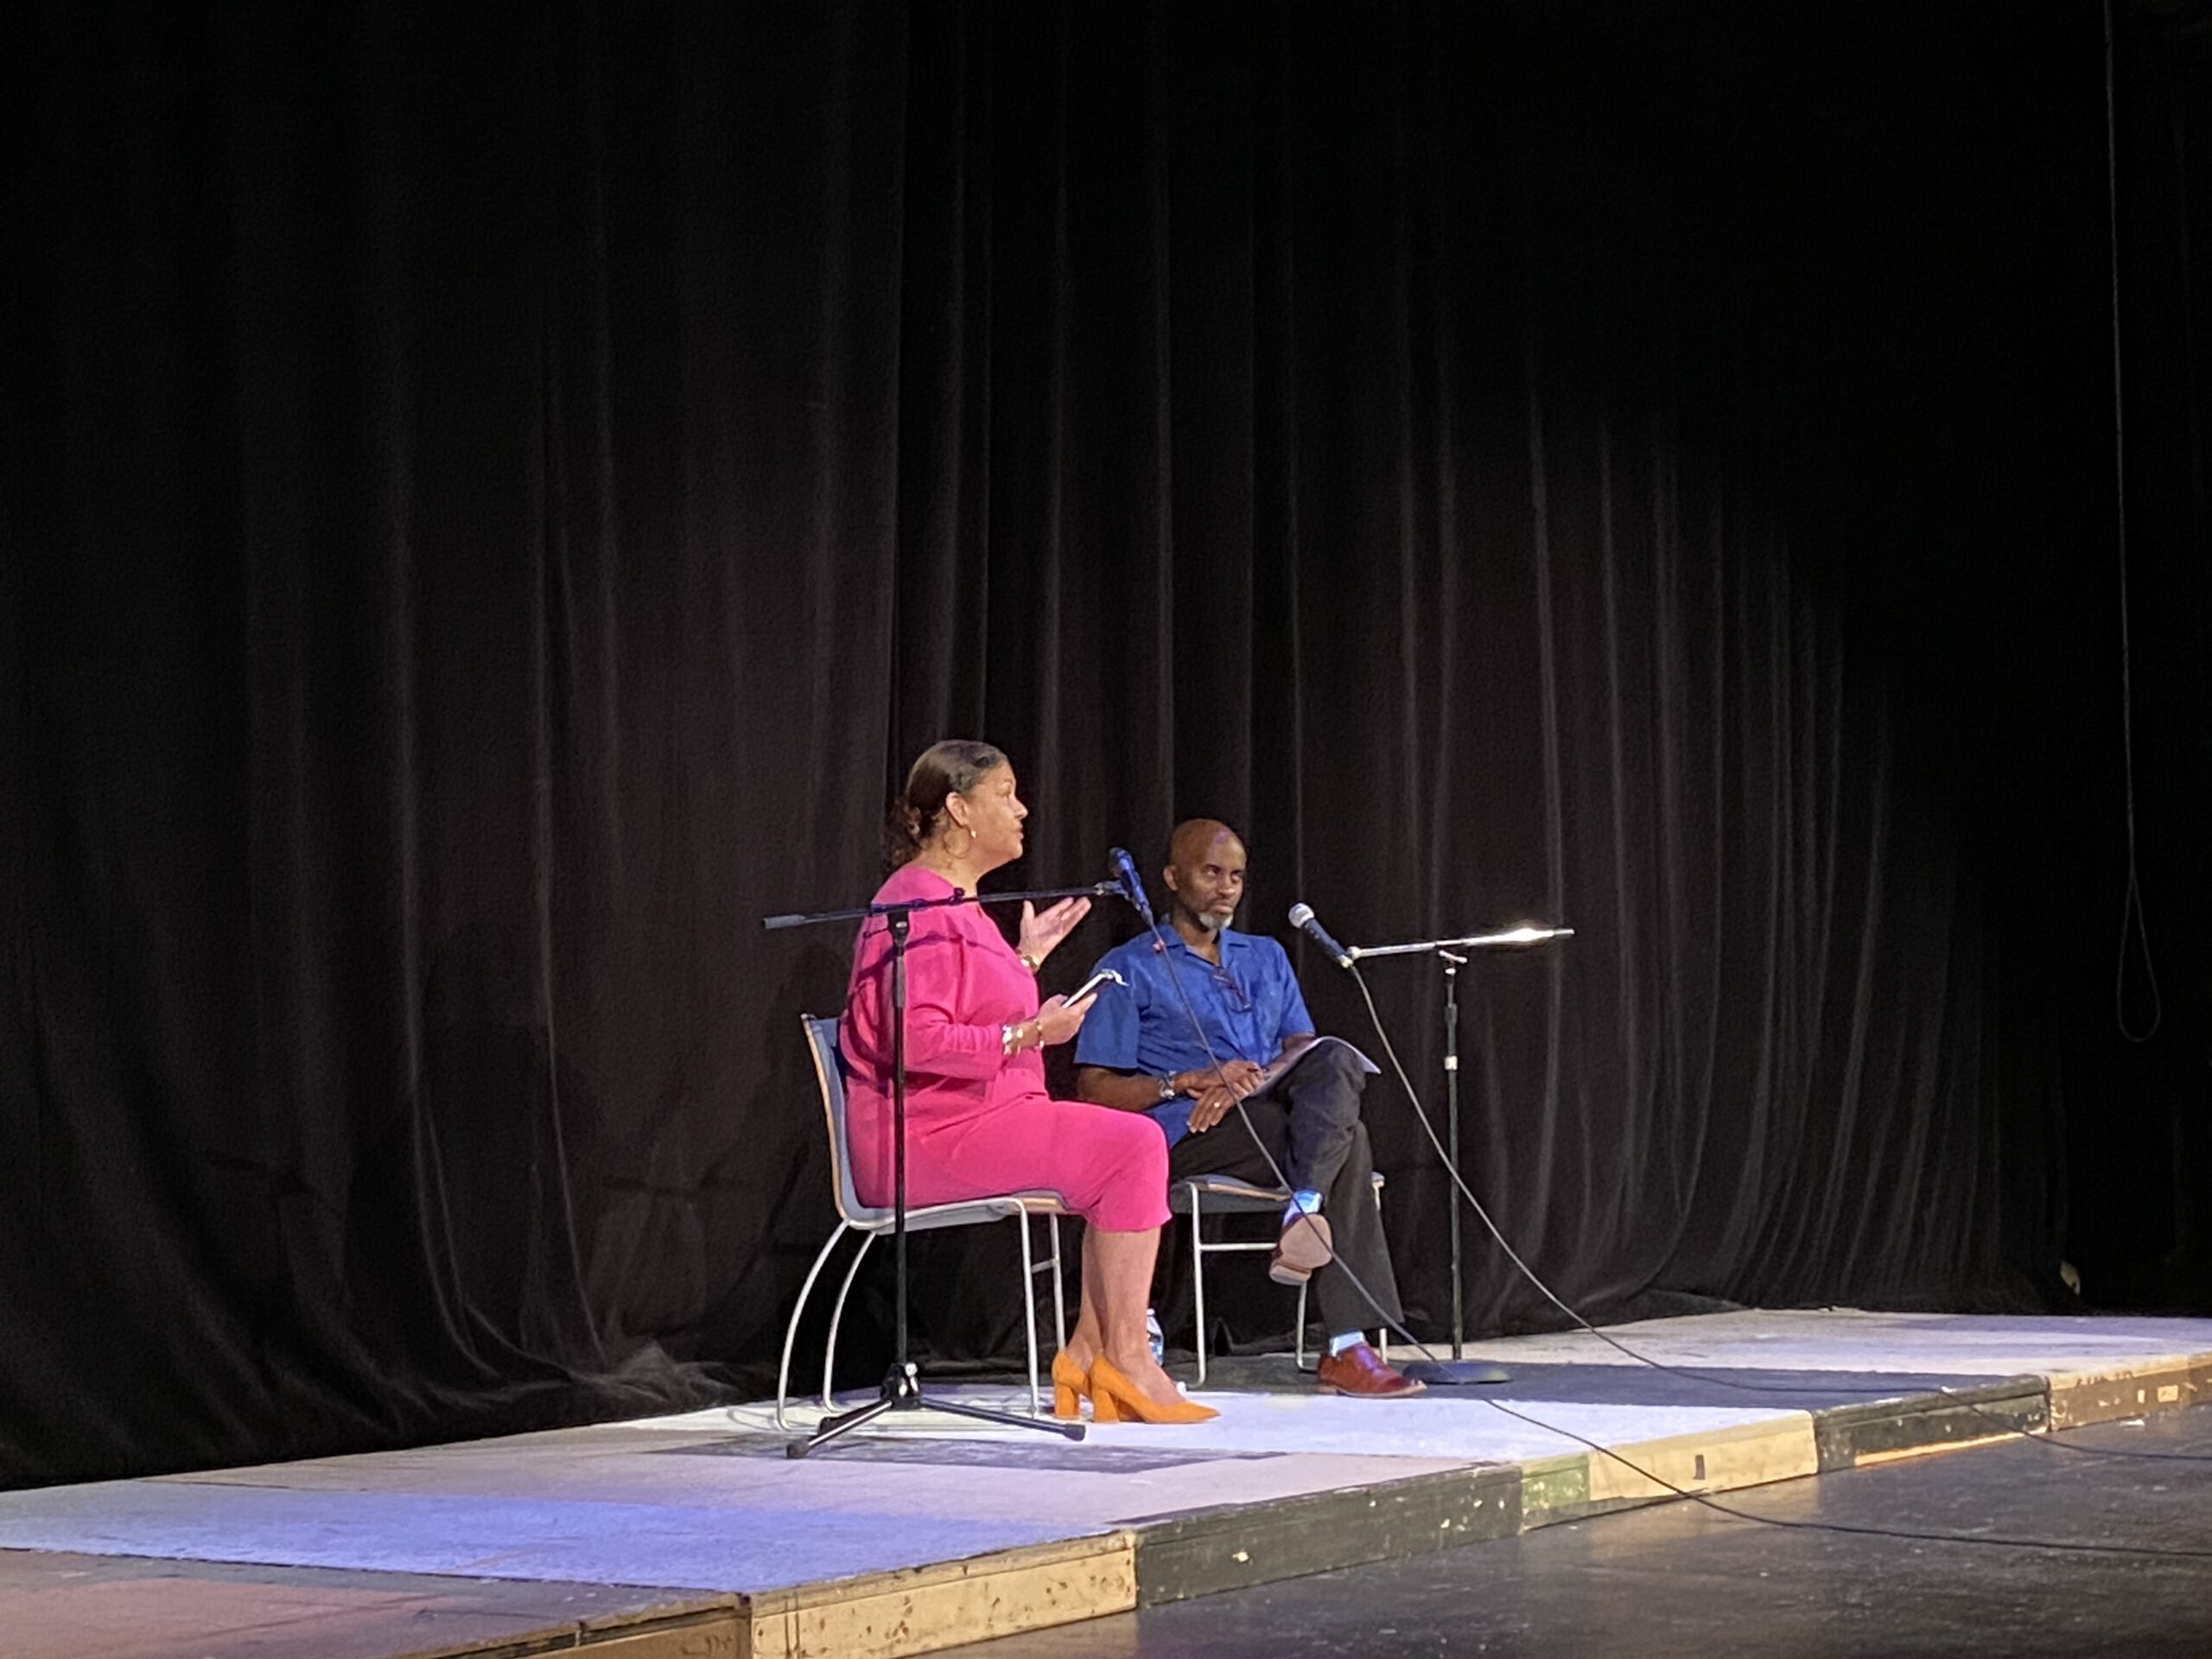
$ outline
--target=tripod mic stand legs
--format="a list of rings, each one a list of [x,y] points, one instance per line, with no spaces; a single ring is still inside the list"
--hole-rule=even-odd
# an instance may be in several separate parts
[[[1036,1418],[949,1400],[926,1400],[914,1363],[896,1363],[880,1385],[878,1398],[867,1405],[826,1418],[810,1437],[786,1443],[786,1457],[796,1460],[890,1412],[929,1409],[972,1420],[1053,1433],[1077,1442],[1086,1438],[1084,1424]]]
[[[893,1362],[874,1402],[825,1419],[810,1436],[786,1443],[786,1457],[796,1459],[892,1412],[928,1408],[969,1419],[1053,1433],[1077,1441],[1084,1438],[1084,1426],[1002,1412],[957,1402],[925,1402],[917,1366],[908,1357],[908,1233],[906,1052],[907,982],[906,955],[912,911],[944,901],[918,901],[887,906],[887,931],[891,943],[894,1188],[893,1211],[894,1294]],[[1033,1295],[1033,1286],[1025,1282],[1024,1295]]]

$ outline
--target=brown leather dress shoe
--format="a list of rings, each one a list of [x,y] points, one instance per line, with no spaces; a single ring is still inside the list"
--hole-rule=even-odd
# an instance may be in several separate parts
[[[1384,1361],[1374,1347],[1363,1341],[1336,1355],[1324,1356],[1319,1362],[1316,1376],[1320,1392],[1370,1398],[1405,1398],[1425,1392],[1426,1383],[1410,1379]]]
[[[1287,1222],[1269,1261],[1268,1274],[1272,1281],[1294,1287],[1306,1283],[1315,1271],[1332,1258],[1332,1235],[1326,1217],[1312,1211]]]

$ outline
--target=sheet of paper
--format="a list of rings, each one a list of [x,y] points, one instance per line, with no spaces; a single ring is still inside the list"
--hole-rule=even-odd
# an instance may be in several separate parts
[[[1259,1089],[1264,1089],[1271,1086],[1294,1066],[1309,1056],[1332,1046],[1351,1052],[1363,1071],[1371,1075],[1379,1073],[1379,1067],[1353,1045],[1334,1036],[1320,1036],[1291,1053],[1278,1059],[1263,1069]]]

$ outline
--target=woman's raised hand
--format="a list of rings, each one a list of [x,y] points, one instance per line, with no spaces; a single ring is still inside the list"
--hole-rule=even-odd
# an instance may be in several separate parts
[[[1043,1003],[1036,1018],[1040,1046],[1049,1046],[1067,1041],[1076,1035],[1096,998],[1094,993],[1071,1005],[1064,997],[1053,996]]]
[[[1021,909],[1019,953],[1031,963],[1040,964],[1090,911],[1092,902],[1087,898],[1071,898],[1054,905],[1040,914],[1035,911],[1033,905],[1025,900]]]

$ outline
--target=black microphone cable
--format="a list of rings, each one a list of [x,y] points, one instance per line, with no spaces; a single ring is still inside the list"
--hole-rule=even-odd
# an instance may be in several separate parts
[[[2068,1552],[2212,1560],[2212,1551],[1929,1532],[1764,1516],[1720,1503],[1711,1495],[1684,1488],[1588,1436],[1550,1423],[1486,1395],[1482,1402],[1502,1414],[1603,1455],[1651,1484],[1731,1519],[1792,1530],[1830,1532],[1921,1542],[1970,1544]],[[1805,1390],[1742,1383],[1675,1367],[1639,1353],[1602,1332],[1549,1288],[1515,1250],[1452,1164],[1400,1061],[1355,961],[1347,961],[1392,1066],[1428,1139],[1459,1189],[1520,1271],[1577,1325],[1639,1363],[1688,1378],[1756,1392],[1804,1394]],[[1438,1357],[1400,1322],[1386,1314],[1375,1297],[1332,1249],[1330,1264],[1342,1271],[1387,1327],[1433,1362]],[[1223,1079],[1221,1062],[1172,961],[1166,965],[1181,1007],[1217,1080]],[[1240,1119],[1278,1182],[1287,1191],[1291,1184],[1249,1119],[1242,1095],[1234,1100]],[[1164,957],[1169,949],[1148,901],[1136,905],[1156,948]],[[1993,1419],[2010,1434],[2049,1444],[2055,1443]],[[2186,1461],[2207,1461],[2187,1454],[2112,1453],[2168,1458]],[[1869,1392],[1840,1388],[1831,1392]]]
[[[2212,1551],[1885,1529],[1838,1522],[1803,1522],[1758,1515],[1720,1502],[1710,1495],[1683,1487],[1639,1465],[1618,1450],[1484,1395],[1482,1402],[1500,1413],[1538,1429],[1578,1443],[1676,1497],[1689,1499],[1727,1518],[1792,1530],[1830,1532],[1923,1542],[1971,1544],[2069,1552],[2212,1560]],[[1347,962],[1395,1071],[1427,1134],[1457,1185],[1520,1271],[1569,1317],[1634,1361],[1697,1381],[1707,1381],[1759,1392],[1802,1394],[1807,1392],[1736,1382],[1732,1379],[1708,1377],[1640,1354],[1600,1331],[1552,1291],[1515,1251],[1452,1165],[1407,1076],[1355,962]],[[1437,1356],[1400,1323],[1385,1313],[1373,1294],[1332,1249],[1331,1264],[1343,1272],[1386,1326],[1433,1362]],[[1168,972],[1184,1013],[1217,1079],[1223,1077],[1220,1061],[1172,960]],[[1291,1184],[1254,1126],[1240,1095],[1235,1101],[1239,1117],[1281,1186],[1287,1190]],[[1147,904],[1141,912],[1155,946],[1164,956],[1169,948]],[[2041,1440],[2004,1423],[2005,1432],[2031,1440]],[[2206,1461],[2183,1454],[2133,1454],[2176,1457],[2177,1460]]]
[[[1222,1062],[1169,955],[1170,949],[1150,904],[1133,895],[1131,900],[1143,918],[1157,951],[1166,960],[1167,975],[1188,1022],[1218,1086],[1227,1086]],[[1329,1252],[1326,1265],[1341,1272],[1374,1313],[1380,1324],[1432,1363],[1440,1363],[1438,1356],[1410,1332],[1399,1319],[1393,1318],[1333,1248],[1333,1240],[1321,1235],[1310,1213],[1299,1207],[1293,1225],[1306,1226]],[[1239,1119],[1281,1189],[1293,1191],[1291,1181],[1251,1121],[1243,1096],[1237,1093],[1232,1100]],[[1262,1063],[1239,1052],[1231,1056],[1257,1065]],[[1116,849],[1117,869],[1125,855]]]
[[[1481,1402],[1496,1410],[1539,1429],[1572,1440],[1656,1486],[1727,1518],[1789,1530],[1840,1534],[1917,1542],[1965,1544],[2088,1554],[2212,1560],[2212,1550],[2018,1537],[2001,1535],[1967,1535],[1834,1522],[1801,1521],[1756,1514],[1723,1503],[1708,1493],[1686,1489],[1643,1467],[1621,1452],[1570,1429],[1551,1424],[1486,1395]]]
[[[1887,1385],[1834,1385],[1819,1390],[1751,1382],[1672,1364],[1637,1351],[1593,1324],[1579,1310],[1560,1297],[1517,1252],[1485,1206],[1455,1168],[1395,1048],[1356,959],[1342,952],[1336,958],[1354,980],[1384,1052],[1425,1135],[1454,1185],[1516,1269],[1575,1325],[1638,1364],[1691,1381],[1749,1393],[1802,1395],[1812,1391],[1851,1395],[1887,1395],[1897,1391]],[[2212,1463],[2212,1456],[2087,1446],[2025,1431],[1983,1408],[1950,1387],[1940,1385],[1930,1391],[2014,1436],[2079,1455],[2191,1463]]]

